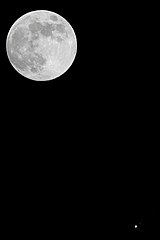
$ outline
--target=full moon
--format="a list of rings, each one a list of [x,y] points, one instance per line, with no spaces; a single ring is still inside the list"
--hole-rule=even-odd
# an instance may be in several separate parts
[[[7,36],[6,45],[7,52],[8,58],[12,66],[22,75],[30,79],[38,81],[43,81],[50,80],[56,78],[66,72],[69,68],[73,62],[75,57],[76,51],[76,37],[73,29],[69,23],[62,17],[56,13],[47,11],[34,11],[26,14],[19,18],[12,26]]]

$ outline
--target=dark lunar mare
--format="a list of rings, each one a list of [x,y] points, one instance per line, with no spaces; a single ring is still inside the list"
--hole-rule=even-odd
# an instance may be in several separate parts
[[[50,19],[53,21],[58,21],[58,17],[57,16],[53,14],[53,15],[50,16]]]
[[[52,31],[55,31],[55,26],[56,25],[52,24],[46,22],[44,25],[39,22],[35,21],[33,23],[29,24],[29,28],[33,36],[37,33],[39,32],[40,33],[45,37],[53,36]]]
[[[62,23],[48,23],[48,22],[41,24],[40,22],[36,21],[32,22],[34,23],[29,24],[29,28],[33,35],[38,32],[39,32],[43,35],[41,36],[47,37],[51,36],[53,38],[54,36],[52,32],[53,31],[54,33],[55,29],[58,33],[63,34],[66,32],[65,27]]]

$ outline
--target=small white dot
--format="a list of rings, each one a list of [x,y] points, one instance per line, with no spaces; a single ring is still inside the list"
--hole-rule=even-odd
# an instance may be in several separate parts
[[[135,228],[137,228],[137,225],[135,225]]]

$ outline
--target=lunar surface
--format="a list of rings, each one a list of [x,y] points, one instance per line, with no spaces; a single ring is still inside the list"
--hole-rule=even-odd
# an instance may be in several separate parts
[[[63,74],[71,65],[74,59],[76,51],[76,38],[73,30],[69,23],[63,18],[57,14],[47,11],[35,11],[26,14],[16,21],[11,28],[9,32],[7,37],[7,41],[6,45],[8,58],[12,65],[19,73],[28,78],[40,81],[48,80],[53,79]]]

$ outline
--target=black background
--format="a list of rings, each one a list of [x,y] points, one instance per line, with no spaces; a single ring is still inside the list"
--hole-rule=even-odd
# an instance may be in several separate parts
[[[151,157],[147,157],[148,155],[147,147],[142,150],[141,146],[141,156],[133,148],[127,153],[128,147],[124,151],[126,160],[122,161],[123,153],[117,158],[119,151],[116,145],[118,144],[122,152],[121,139],[122,134],[118,143],[112,143],[112,150],[110,147],[112,139],[108,137],[110,131],[115,132],[112,136],[116,140],[116,126],[110,118],[117,119],[116,113],[118,108],[121,115],[124,101],[126,104],[124,110],[131,108],[130,102],[132,97],[136,115],[138,106],[142,106],[146,105],[146,112],[150,115],[152,112],[153,119],[157,119],[153,114],[156,107],[157,86],[156,77],[147,79],[143,78],[138,79],[133,77],[131,72],[123,74],[122,68],[117,68],[116,64],[110,67],[111,60],[110,55],[107,60],[108,48],[113,52],[113,48],[108,40],[108,25],[113,22],[114,11],[114,7],[111,12],[102,2],[68,1],[55,3],[51,1],[46,3],[34,2],[30,1],[24,2],[15,1],[3,6],[4,12],[1,13],[1,22],[5,22],[1,31],[1,103],[2,125],[4,137],[3,142],[7,143],[6,152],[12,152],[10,145],[14,148],[18,143],[18,149],[23,149],[23,142],[29,148],[22,152],[29,152],[30,148],[28,144],[34,146],[43,144],[44,152],[46,141],[52,152],[61,151],[63,147],[63,153],[70,149],[73,155],[75,150],[75,159],[80,156],[84,159],[96,159],[105,162],[116,162],[115,169],[118,169],[117,174],[110,173],[106,174],[109,179],[114,176],[114,182],[107,181],[113,190],[108,192],[109,197],[114,191],[113,199],[116,199],[116,203],[106,201],[102,208],[104,212],[109,219],[110,224],[103,222],[106,233],[111,224],[114,230],[132,233],[137,232],[145,233],[149,232],[153,233],[156,229],[158,208],[158,174],[149,169],[157,169],[156,144],[156,137],[149,137],[155,148],[151,149]],[[11,26],[18,18],[27,13],[36,10],[48,10],[57,13],[65,18],[71,25],[76,33],[78,49],[76,59],[68,71],[60,77],[54,80],[43,82],[33,81],[21,76],[10,64],[7,57],[5,47],[7,34]],[[124,14],[121,9],[117,7],[119,13],[117,21],[122,18],[125,19]],[[109,156],[102,157],[111,150],[111,155],[115,155],[112,160]],[[115,183],[123,181],[121,185],[115,189]],[[102,153],[102,144],[104,144],[105,153]],[[111,210],[112,213],[107,213],[106,207]],[[88,158],[86,156],[85,151],[88,151]],[[137,223],[138,229],[133,228]],[[155,125],[151,123],[151,126],[157,126],[154,120]],[[155,134],[156,127],[152,130]],[[104,190],[108,189],[105,184]],[[129,138],[125,141],[130,142]],[[136,141],[140,138],[137,136]],[[83,155],[84,144],[85,150]]]

